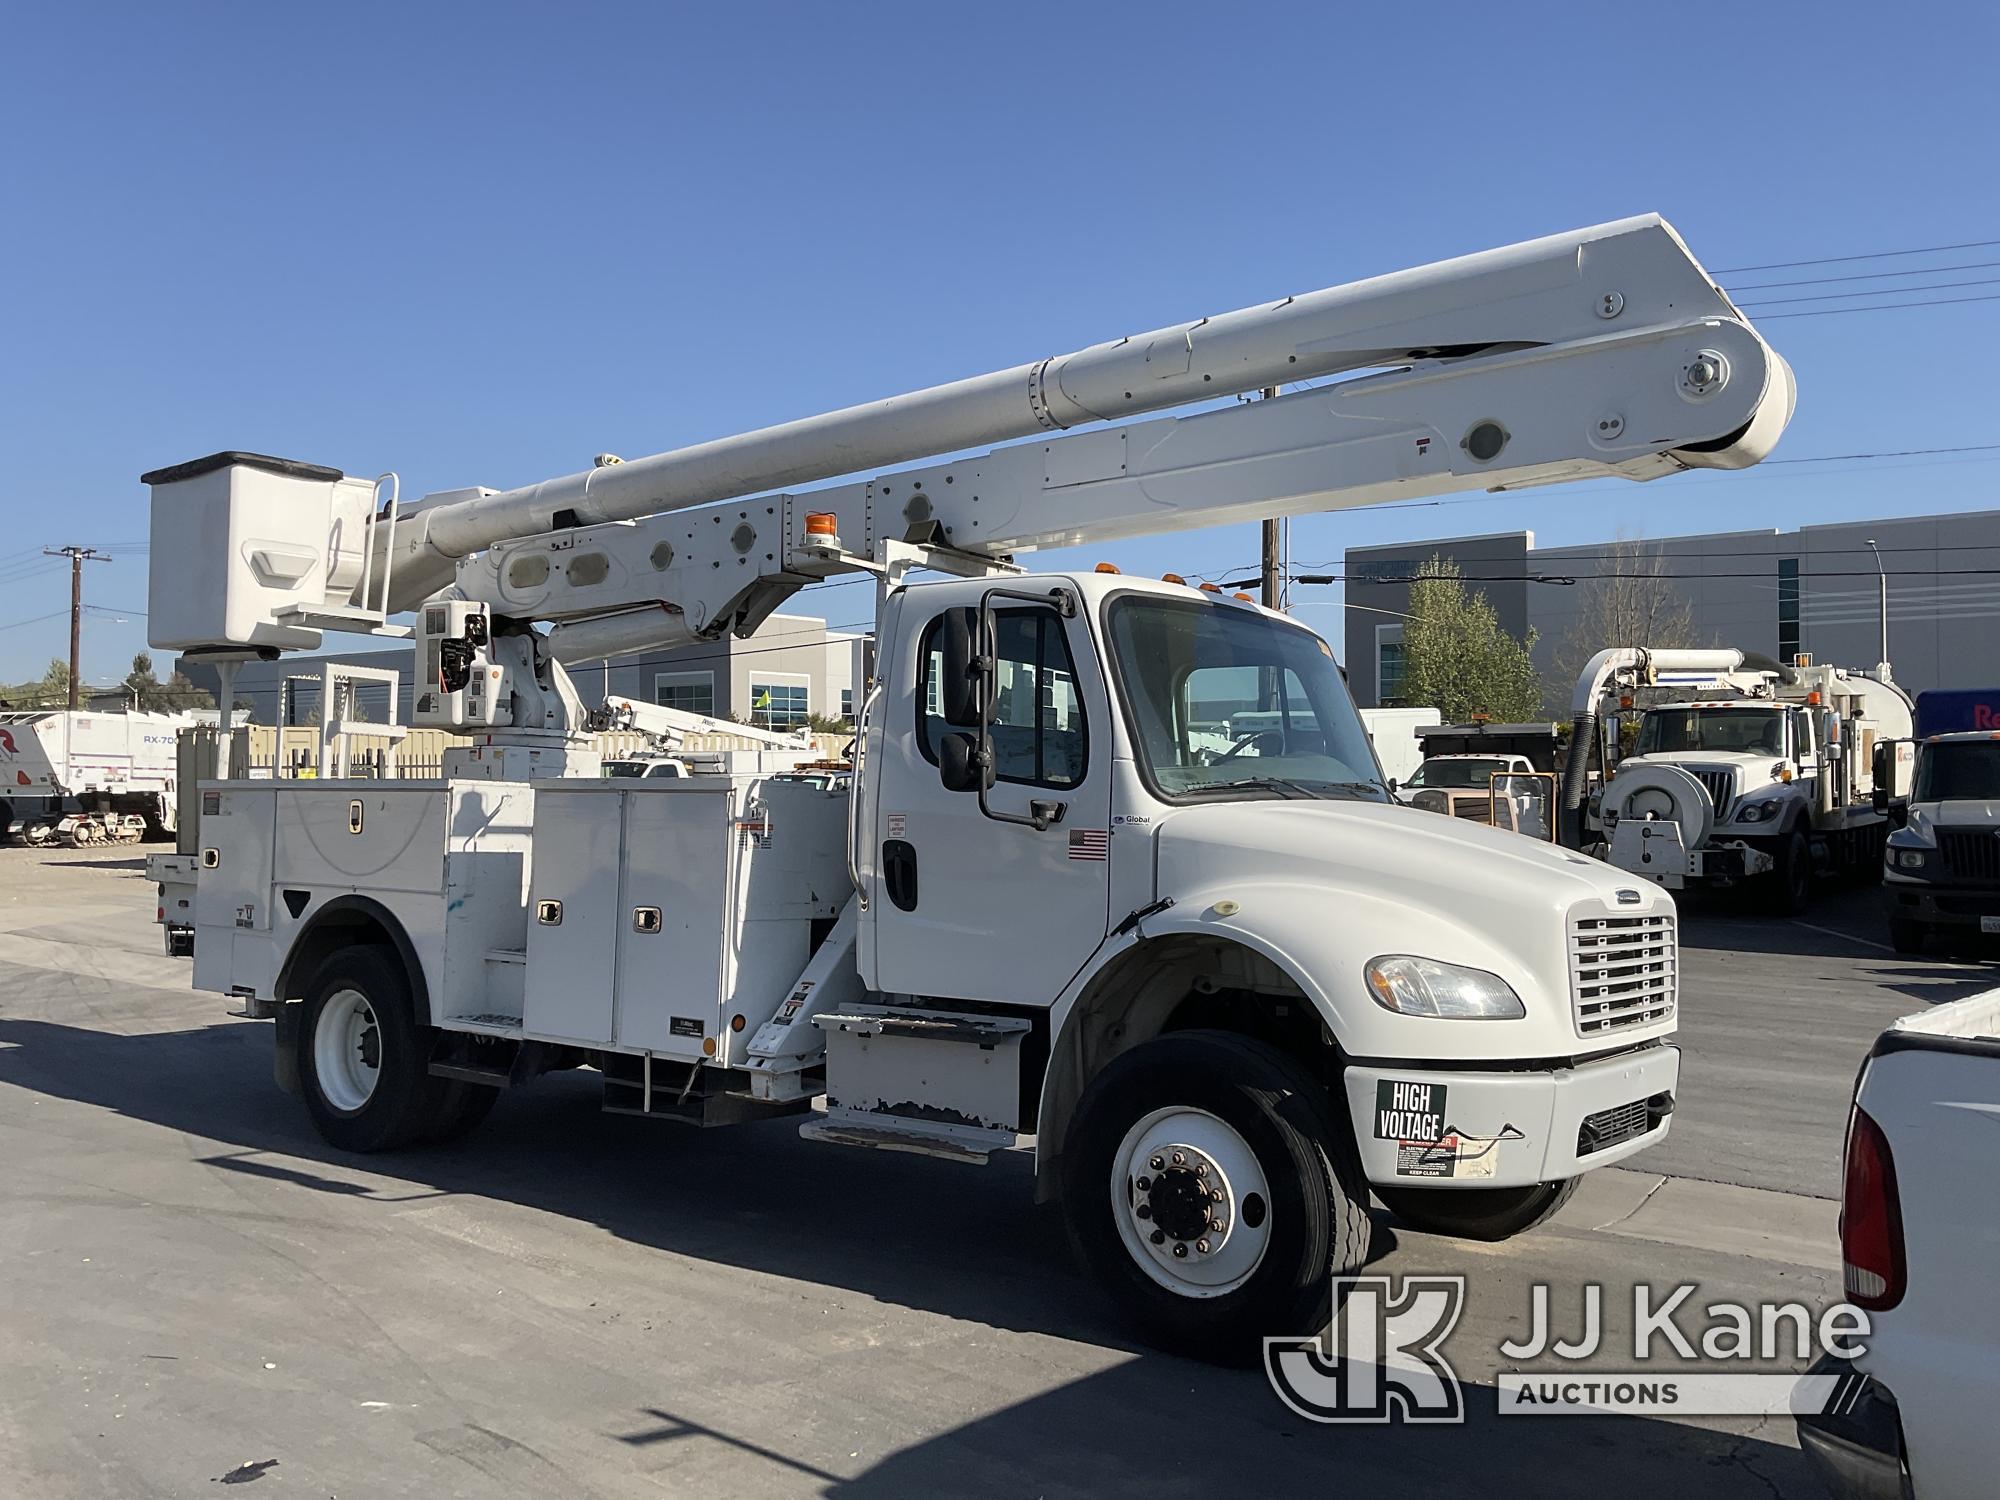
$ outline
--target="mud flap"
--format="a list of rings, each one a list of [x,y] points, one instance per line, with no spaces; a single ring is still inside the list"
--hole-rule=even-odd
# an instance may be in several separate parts
[[[299,1002],[289,1002],[279,1006],[275,1015],[273,1070],[274,1080],[280,1088],[295,1096],[302,1096],[302,1086],[298,1069],[297,1036],[303,1005]]]

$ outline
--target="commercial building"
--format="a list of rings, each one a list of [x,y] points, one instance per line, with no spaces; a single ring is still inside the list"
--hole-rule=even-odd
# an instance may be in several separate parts
[[[1723,645],[1785,659],[1804,651],[1820,661],[1865,668],[1879,661],[1881,580],[1887,580],[1889,656],[1896,680],[1912,693],[1934,688],[1987,688],[2000,680],[2000,510],[1806,526],[1795,530],[1744,531],[1540,548],[1529,530],[1351,549],[1345,555],[1345,659],[1356,700],[1367,707],[1401,702],[1402,644],[1412,574],[1433,556],[1453,562],[1490,601],[1502,626],[1517,637],[1536,631],[1535,662],[1549,688],[1544,707],[1553,715],[1566,713],[1572,686],[1557,665],[1611,645]],[[1693,622],[1693,639],[1674,641],[1586,641],[1604,591],[1656,570],[1659,581],[1639,585],[1684,599]]]
[[[831,630],[818,618],[775,614],[752,636],[637,653],[571,669],[586,705],[612,694],[783,729],[804,725],[811,715],[850,720],[870,668],[871,637]],[[410,721],[414,656],[409,646],[286,658],[247,665],[240,670],[234,695],[255,723],[308,723],[318,709],[320,664],[328,661],[393,670],[400,674],[393,719]],[[362,683],[355,688],[360,714],[371,720],[390,720],[387,685]],[[214,692],[218,686],[213,668],[183,661],[177,664],[198,685]]]

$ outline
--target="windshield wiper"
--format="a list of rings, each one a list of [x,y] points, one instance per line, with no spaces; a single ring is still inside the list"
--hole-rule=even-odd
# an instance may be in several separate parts
[[[1386,786],[1378,782],[1362,781],[1320,782],[1316,781],[1309,784],[1315,787],[1351,795],[1366,795],[1372,800],[1386,800],[1389,796]]]
[[[1244,788],[1272,791],[1291,799],[1316,799],[1318,794],[1302,783],[1285,778],[1269,776],[1255,776],[1222,781],[1208,782],[1182,789],[1181,796],[1202,796]]]
[[[1292,798],[1326,799],[1332,796],[1368,795],[1380,800],[1387,797],[1386,788],[1379,783],[1362,781],[1305,781],[1273,776],[1256,776],[1225,781],[1206,783],[1185,789],[1181,795],[1205,795],[1234,788],[1247,787],[1275,791]]]

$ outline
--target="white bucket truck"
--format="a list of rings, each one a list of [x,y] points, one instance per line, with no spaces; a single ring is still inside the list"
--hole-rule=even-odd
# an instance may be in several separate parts
[[[1769,904],[1788,914],[1805,909],[1815,874],[1871,878],[1880,871],[1890,820],[1875,806],[1874,751],[1877,742],[1909,736],[1913,706],[1882,665],[1872,674],[1799,660],[1788,666],[1733,650],[1616,648],[1594,657],[1579,680],[1574,746],[1591,744],[1599,702],[1614,692],[1624,704],[1637,689],[1682,688],[1671,700],[1642,707],[1633,753],[1620,761],[1600,796],[1599,818],[1610,863],[1673,890],[1697,883],[1762,890]]]
[[[372,1151],[465,1128],[509,1085],[579,1062],[602,1071],[607,1107],[707,1124],[793,1112],[810,1138],[974,1160],[1029,1146],[1088,1263],[1142,1337],[1206,1355],[1254,1354],[1261,1336],[1322,1326],[1333,1273],[1365,1262],[1370,1190],[1420,1228],[1497,1239],[1546,1218],[1580,1174],[1660,1139],[1675,1100],[1677,946],[1671,897],[1576,854],[1394,806],[1326,642],[1245,598],[1098,571],[1022,572],[1028,550],[1455,491],[1754,464],[1790,416],[1791,375],[1662,221],[1647,216],[1159,330],[940,388],[505,492],[468,489],[401,504],[382,483],[287,461],[229,453],[153,474],[154,644],[231,658],[314,645],[322,628],[376,629],[419,602],[420,720],[478,728],[482,747],[430,782],[221,782],[204,788],[194,982],[278,1023],[277,1068],[334,1145]],[[748,632],[802,585],[860,571],[879,580],[878,671],[861,711],[851,787],[757,773],[604,780],[576,745],[583,714],[562,662]],[[1379,372],[1295,394],[1162,418],[1169,407],[1360,369]],[[1224,747],[1195,732],[1249,703],[1278,714]],[[913,469],[891,466],[1018,438],[1031,440]],[[802,494],[784,488],[861,471],[869,477]]]

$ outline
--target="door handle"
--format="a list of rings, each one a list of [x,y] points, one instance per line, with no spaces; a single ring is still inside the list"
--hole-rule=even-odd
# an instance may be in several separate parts
[[[915,847],[906,840],[890,839],[882,844],[882,868],[885,891],[892,903],[900,910],[909,911],[916,909],[918,899],[917,861]]]

